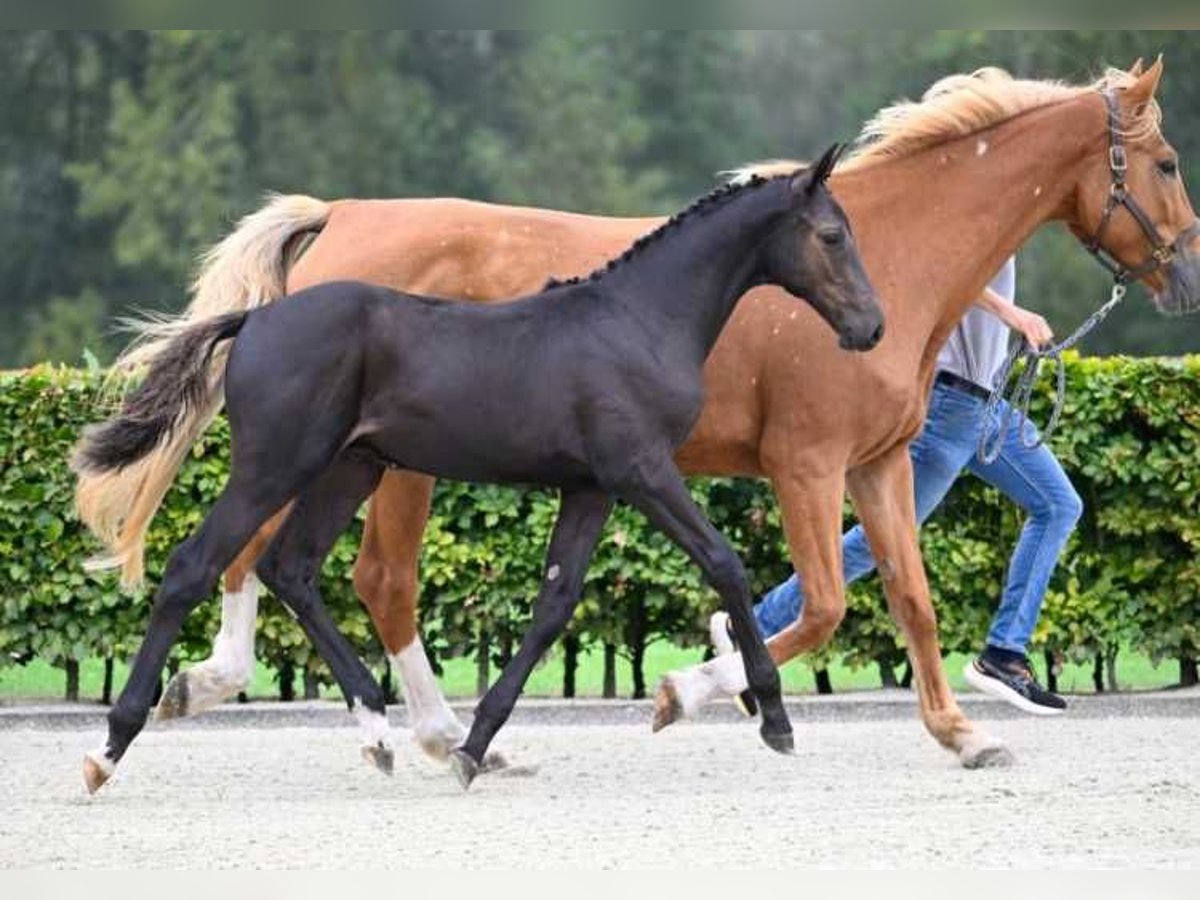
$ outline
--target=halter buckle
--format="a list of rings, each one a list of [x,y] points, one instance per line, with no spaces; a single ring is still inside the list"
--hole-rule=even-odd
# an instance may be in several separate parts
[[[1153,250],[1153,258],[1161,265],[1165,265],[1173,260],[1175,253],[1174,248],[1170,245],[1160,245]]]
[[[1110,145],[1109,150],[1109,163],[1111,171],[1115,174],[1122,175],[1127,171],[1127,156],[1124,145],[1115,143]]]

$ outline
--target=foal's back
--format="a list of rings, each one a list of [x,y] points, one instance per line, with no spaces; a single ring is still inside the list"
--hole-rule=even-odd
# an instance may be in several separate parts
[[[227,372],[227,389],[235,446],[250,430],[267,431],[243,411],[264,409],[258,401],[269,395],[276,426],[303,444],[300,432],[314,429],[338,437],[340,446],[366,448],[392,465],[458,480],[575,486],[593,483],[588,435],[598,417],[632,419],[656,399],[645,387],[663,381],[655,376],[664,360],[620,306],[595,282],[565,286],[504,304],[490,305],[415,296],[360,282],[340,280],[305,289],[252,315],[234,346]]]

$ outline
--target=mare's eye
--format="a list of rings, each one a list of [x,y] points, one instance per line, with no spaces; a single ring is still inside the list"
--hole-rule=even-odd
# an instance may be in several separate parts
[[[839,246],[845,242],[845,231],[840,229],[824,229],[819,232],[819,238],[824,245],[832,247]]]
[[[1178,173],[1178,166],[1177,161],[1173,159],[1158,161],[1157,166],[1158,171],[1165,177],[1175,177]]]

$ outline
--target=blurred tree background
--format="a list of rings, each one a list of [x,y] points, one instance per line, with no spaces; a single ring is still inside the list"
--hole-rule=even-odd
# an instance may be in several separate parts
[[[183,305],[193,258],[271,190],[324,197],[452,195],[614,214],[665,214],[711,185],[714,173],[750,159],[812,156],[834,139],[851,138],[873,110],[900,97],[916,97],[940,75],[998,64],[1021,76],[1090,80],[1108,63],[1127,66],[1137,57],[1166,53],[1167,73],[1161,92],[1169,137],[1183,156],[1185,172],[1200,166],[1200,42],[1190,32],[514,32],[0,32],[0,307],[8,326],[0,331],[0,368],[47,359],[79,363],[86,348],[104,361],[123,343],[114,320],[137,309],[178,309]],[[1066,233],[1056,228],[1038,236],[1020,259],[1020,297],[1064,331],[1106,297],[1106,277]],[[1093,353],[1173,354],[1196,349],[1192,326],[1161,320],[1137,297],[1085,345]]]

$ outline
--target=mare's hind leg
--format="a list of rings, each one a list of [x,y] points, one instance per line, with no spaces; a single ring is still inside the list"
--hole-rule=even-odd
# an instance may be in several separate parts
[[[116,766],[146,722],[166,658],[182,624],[193,608],[211,593],[223,568],[229,564],[253,533],[303,482],[304,471],[291,478],[260,479],[253,473],[239,473],[236,467],[229,483],[198,530],[171,554],[152,608],[146,635],[135,657],[127,682],[108,716],[108,736],[104,747],[85,756],[84,775],[89,792],[94,792],[110,778]]]
[[[290,509],[290,505],[277,513],[261,527],[225,572],[220,625],[211,654],[204,660],[179,672],[169,681],[155,712],[155,719],[162,720],[198,715],[233,697],[248,687],[254,670],[254,641],[260,584],[254,572],[257,561],[281,526]]]
[[[478,704],[472,726],[466,742],[452,753],[451,761],[464,788],[468,787],[479,771],[490,741],[508,718],[534,666],[567,626],[581,594],[588,563],[613,505],[613,500],[607,493],[597,490],[563,492],[559,511],[547,552],[544,575],[533,611],[533,621],[522,640],[519,650],[504,669],[500,677]]]
[[[791,471],[776,473],[773,478],[774,489],[782,514],[784,529],[792,563],[804,586],[805,600],[802,616],[777,634],[767,644],[767,650],[779,666],[801,653],[817,649],[831,638],[842,618],[845,610],[841,535],[844,477],[840,470],[824,477],[800,477]],[[660,686],[661,725],[668,725],[677,718],[694,715],[706,703],[718,696],[742,693],[746,686],[738,654],[717,657],[707,662],[667,673]]]
[[[383,691],[345,637],[338,630],[324,604],[317,583],[323,561],[360,506],[378,483],[384,467],[375,460],[350,453],[341,457],[299,497],[285,523],[258,564],[258,572],[263,581],[293,613],[323,659],[327,662],[351,710],[364,730],[363,755],[384,773],[392,773],[394,757],[388,730]]]
[[[694,502],[671,457],[664,455],[639,461],[620,481],[616,490],[622,498],[643,512],[651,522],[677,544],[700,566],[709,582],[720,596],[741,647],[745,681],[759,702],[762,713],[761,737],[770,748],[783,754],[793,751],[792,729],[782,702],[780,677],[753,619],[748,578],[737,554]],[[662,701],[656,709],[655,730],[676,717],[678,699],[668,691],[658,697]]]
[[[402,690],[412,738],[430,758],[445,762],[451,750],[462,743],[468,732],[444,698],[427,657],[417,626],[416,610],[419,590],[418,569],[423,535],[429,514],[435,481],[429,476],[409,471],[398,470],[386,472],[371,499],[354,572],[354,587],[370,616]],[[491,753],[486,768],[503,768],[503,758]]]

